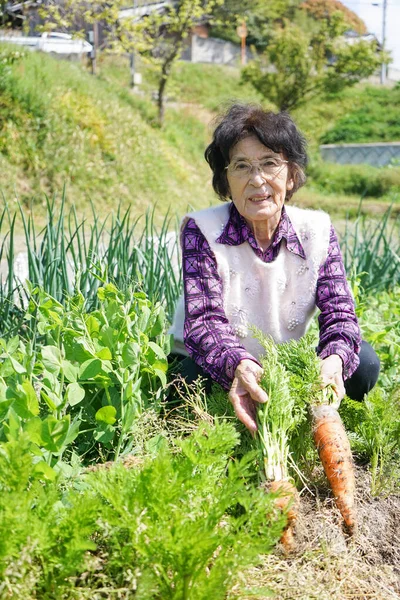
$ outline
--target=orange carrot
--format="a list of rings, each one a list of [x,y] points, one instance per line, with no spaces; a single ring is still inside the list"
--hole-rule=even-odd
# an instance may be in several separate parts
[[[288,520],[280,540],[285,551],[289,552],[293,550],[295,545],[294,536],[294,529],[299,507],[299,496],[296,487],[288,480],[281,480],[277,481],[273,481],[268,483],[268,492],[280,494],[275,500],[275,506],[286,514]]]
[[[339,414],[334,406],[321,405],[312,407],[313,429],[313,436],[327,478],[335,498],[336,504],[342,515],[347,529],[350,534],[354,533],[357,523],[357,519],[354,496],[355,488],[355,481],[352,456],[349,441]]]

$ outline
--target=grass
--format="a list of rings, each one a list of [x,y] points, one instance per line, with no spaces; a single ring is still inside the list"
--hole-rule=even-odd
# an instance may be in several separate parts
[[[193,64],[180,61],[171,75],[167,90],[167,95],[170,102],[181,102],[199,105],[213,113],[219,110],[220,106],[235,99],[245,102],[261,102],[263,97],[248,83],[242,84],[240,80],[240,68],[232,66],[226,66],[215,64]],[[122,87],[128,87],[130,80],[128,66],[128,59],[122,57],[118,60],[117,69],[115,57],[105,55],[101,63],[101,78],[107,81],[111,81]],[[157,89],[157,82],[151,70],[145,65],[139,62],[138,69],[143,75],[143,84],[141,88],[147,95]]]
[[[106,212],[121,203],[126,207],[131,203],[136,216],[157,203],[164,215],[171,203],[182,214],[190,203],[206,207],[212,199],[211,189],[207,185],[207,165],[195,160],[204,139],[204,127],[193,119],[184,121],[179,114],[167,137],[146,120],[126,93],[118,95],[111,84],[92,77],[81,69],[79,65],[60,61],[37,53],[29,53],[2,82],[1,95],[11,101],[19,118],[1,122],[0,139],[3,173],[11,177],[3,177],[2,188],[7,197],[15,192],[27,206],[32,196],[41,204],[44,192],[51,194],[62,189],[65,182],[78,210],[86,208],[90,200]]]
[[[398,140],[400,135],[400,125],[397,117],[400,105],[400,87],[396,86],[391,89],[383,87],[366,87],[363,96],[363,105],[359,107],[357,102],[348,113],[339,118],[333,126],[321,136],[321,143],[358,143],[374,141],[388,142]]]

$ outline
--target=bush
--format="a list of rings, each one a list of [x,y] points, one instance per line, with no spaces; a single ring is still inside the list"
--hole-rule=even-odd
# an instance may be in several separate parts
[[[380,197],[392,191],[400,190],[400,168],[395,167],[375,168],[368,165],[340,165],[332,163],[326,163],[318,162],[310,166],[308,173],[311,180],[318,188],[325,192],[331,193],[352,194],[362,196]]]
[[[395,141],[400,139],[400,123],[398,116],[400,105],[400,88],[384,89],[369,87],[364,90],[363,97],[364,100],[363,105],[353,110],[337,121],[333,128],[324,133],[319,141],[324,144],[335,143],[360,143],[364,142]]]

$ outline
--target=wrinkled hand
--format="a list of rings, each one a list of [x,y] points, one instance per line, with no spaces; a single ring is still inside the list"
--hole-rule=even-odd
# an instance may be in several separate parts
[[[256,407],[257,403],[264,403],[268,401],[268,395],[258,384],[262,374],[262,368],[253,361],[245,359],[241,361],[235,371],[235,376],[229,394],[229,399],[232,403],[237,417],[247,428],[252,434],[257,430],[256,417]]]
[[[338,403],[342,400],[345,394],[345,390],[343,378],[343,365],[342,360],[339,355],[333,354],[322,360],[321,365],[321,376],[323,387],[331,384],[336,394]]]

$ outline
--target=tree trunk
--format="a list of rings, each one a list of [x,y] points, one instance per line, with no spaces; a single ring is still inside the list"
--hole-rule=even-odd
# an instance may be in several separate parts
[[[158,117],[159,125],[162,129],[164,122],[165,105],[164,94],[165,90],[168,76],[164,71],[162,75],[159,82],[158,97]]]

